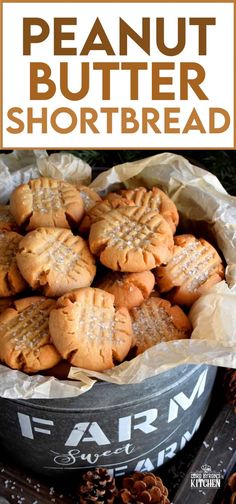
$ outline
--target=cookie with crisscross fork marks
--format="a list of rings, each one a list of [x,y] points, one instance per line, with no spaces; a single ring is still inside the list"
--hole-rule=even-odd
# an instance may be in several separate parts
[[[147,298],[149,297],[154,287],[155,281],[154,274],[150,271],[145,271],[138,273],[131,273],[109,272],[103,279],[99,284],[98,287],[114,295],[115,299],[115,304],[118,308],[123,306],[129,309],[133,307],[138,306]]]
[[[170,291],[168,298],[175,303],[190,306],[199,296],[213,285],[224,278],[224,268],[220,257],[215,249],[212,245],[202,238],[198,239],[191,235],[186,234],[175,237],[174,241],[175,243],[173,256],[166,266],[159,267],[156,271],[157,284],[160,292],[166,292]]]
[[[169,224],[174,235],[179,221],[179,217],[177,209],[174,203],[162,190],[157,187],[154,187],[150,190],[143,187],[137,187],[139,188],[121,190],[119,194],[115,193],[111,193],[106,197],[110,202],[114,201],[118,198],[123,198],[121,199],[126,200],[130,203],[132,202],[135,206],[144,206],[145,208],[158,211],[165,219]]]
[[[132,332],[130,315],[126,308],[115,309],[114,304],[114,296],[100,289],[94,288],[86,288],[74,291],[58,299],[56,307],[50,314],[49,327],[52,339],[56,347],[62,356],[76,366],[92,370],[100,371],[111,368],[118,362],[121,362],[126,356],[130,349],[132,341]]]
[[[27,285],[20,272],[17,265],[16,260],[16,255],[18,251],[20,241],[22,240],[22,236],[17,233],[9,231],[0,231],[0,297],[6,297],[11,296],[17,293],[21,292],[26,289]]]
[[[160,264],[168,262],[172,255],[173,243],[173,236],[170,227],[163,217],[156,211],[148,210],[144,207],[121,207],[104,214],[103,219],[93,224],[90,231],[89,240],[90,248],[92,252],[98,255],[102,264],[115,271],[130,272],[139,272],[149,270]]]
[[[59,228],[39,228],[29,233],[21,240],[17,257],[17,263],[23,277],[26,279],[33,289],[41,289],[46,296],[59,296],[74,289],[91,285],[96,272],[95,262],[86,242],[80,236],[74,236],[70,230]]]
[[[14,307],[6,309],[0,316],[0,361],[7,364],[9,367],[31,373],[50,368],[58,363],[62,359],[51,342],[49,334],[49,314],[55,304],[54,300],[41,297],[30,297],[13,302]]]
[[[130,312],[132,320],[133,338],[133,344],[136,348],[136,353],[139,354],[143,352],[148,348],[158,343],[181,339],[189,338],[191,331],[191,325],[189,320],[179,306],[171,306],[170,302],[156,297],[151,297],[146,300],[138,307],[133,308]]]
[[[42,227],[57,227],[70,228],[70,224],[78,224],[82,217],[84,212],[84,206],[83,201],[79,192],[74,186],[62,180],[53,179],[45,177],[31,180],[26,184],[19,185],[11,195],[10,204],[10,210],[18,225],[23,226],[27,231]]]

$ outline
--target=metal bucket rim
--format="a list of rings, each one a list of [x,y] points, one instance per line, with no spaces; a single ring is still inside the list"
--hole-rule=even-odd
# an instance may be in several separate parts
[[[75,407],[65,407],[53,406],[54,401],[66,401],[79,399],[83,396],[95,392],[96,388],[102,385],[106,387],[112,386],[115,388],[121,386],[108,382],[96,382],[90,391],[78,396],[74,396],[70,398],[44,399],[9,399],[5,399],[6,401],[15,402],[33,409],[62,412],[64,411],[67,412],[84,412],[99,411],[104,410],[104,405],[98,406],[93,408],[89,407],[81,407],[80,404],[77,408]],[[131,399],[124,402],[120,402],[112,405],[109,404],[109,409],[115,409],[128,406],[132,403],[134,405],[142,401],[143,399],[143,402],[149,400],[154,397],[158,397],[162,395],[167,393],[170,389],[178,386],[185,381],[200,368],[208,369],[210,366],[203,364],[196,365],[187,365],[190,369],[178,379],[174,383],[174,387],[173,387],[173,383],[167,385],[163,388],[154,391],[149,393],[145,396],[140,396],[136,399]],[[50,405],[42,404],[38,403],[42,401],[50,402]],[[160,376],[165,373],[160,373],[162,374],[156,376],[157,379]],[[131,385],[127,385],[127,387],[133,386]],[[143,383],[147,380],[145,380],[140,383]],[[154,377],[150,378],[153,379]],[[138,385],[140,384],[133,384]]]

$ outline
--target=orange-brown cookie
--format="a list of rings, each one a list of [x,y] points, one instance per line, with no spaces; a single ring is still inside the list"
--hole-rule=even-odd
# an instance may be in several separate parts
[[[171,341],[173,340],[189,338],[191,333],[191,325],[188,318],[181,309],[180,307],[171,305],[168,301],[155,297],[151,297],[144,301],[139,307],[133,308],[130,312],[132,320],[133,338],[134,336],[133,344],[136,348],[136,353],[139,354],[143,352],[148,348],[158,343]]]
[[[47,178],[42,178],[31,180],[26,184],[21,185],[12,193],[10,201],[10,210],[18,225],[24,226],[27,230],[32,230],[41,227],[55,227],[70,228],[70,223],[77,224],[82,218],[84,211],[84,204],[79,192],[74,186],[62,180]]]
[[[118,308],[123,306],[129,309],[140,305],[143,301],[149,297],[154,287],[155,281],[155,277],[151,271],[145,271],[140,273],[130,273],[124,274],[117,272],[109,272],[98,286],[102,289],[114,295],[115,299],[115,304]]]
[[[11,368],[33,373],[49,368],[57,364],[62,359],[51,342],[49,334],[49,314],[55,304],[54,300],[41,297],[31,297],[23,299],[14,302],[14,308],[7,308],[0,316],[0,360]]]
[[[70,230],[59,228],[39,228],[27,234],[21,241],[17,258],[17,263],[22,275],[34,290],[40,288],[46,296],[58,296],[77,288],[89,286],[92,282],[96,272],[95,262],[86,242],[80,236],[74,236]]]
[[[166,266],[159,267],[156,271],[157,284],[160,292],[170,292],[168,298],[174,303],[190,306],[204,292],[217,282],[221,281],[224,277],[224,268],[220,257],[214,247],[202,238],[198,239],[188,233],[184,235],[176,236],[174,240],[175,243],[173,256]]]
[[[8,205],[0,205],[0,231],[17,231],[17,225],[10,211],[10,206]]]
[[[128,200],[116,195],[115,197],[110,199],[106,199],[98,203],[90,209],[87,212],[79,226],[79,232],[84,233],[88,233],[90,229],[92,224],[102,219],[105,213],[107,213],[114,209],[121,207],[128,206],[134,206],[133,202],[129,202]]]
[[[89,237],[90,248],[93,253],[98,255],[102,264],[115,271],[130,272],[140,272],[152,269],[156,266],[168,262],[172,256],[173,242],[173,236],[170,227],[164,218],[156,211],[148,210],[144,207],[133,207],[121,207],[104,214],[103,219],[92,224]]]
[[[102,201],[101,197],[92,189],[86,186],[82,185],[76,187],[79,192],[84,204],[84,208],[86,212],[87,211],[90,210],[93,206]]]
[[[111,193],[108,197],[109,201],[113,200],[117,197],[122,197],[122,199],[126,199],[131,202],[136,206],[143,206],[152,210],[158,211],[165,219],[169,224],[174,235],[179,221],[179,217],[177,209],[174,203],[162,190],[157,187],[154,187],[150,190],[143,187],[137,187],[139,188],[122,190],[121,189],[120,194]]]
[[[0,231],[0,297],[6,297],[11,296],[24,290],[27,286],[25,281],[22,277],[20,272],[17,266],[16,259],[16,255],[18,251],[19,246],[19,242],[22,240],[22,236],[14,232]]]
[[[13,306],[14,300],[14,298],[10,297],[6,297],[8,298],[0,298],[0,315],[6,308],[10,308],[9,307]]]
[[[115,309],[114,304],[114,296],[100,289],[94,288],[84,288],[67,294],[58,299],[55,310],[54,308],[50,315],[49,327],[52,339],[56,347],[62,356],[74,365],[91,370],[101,371],[107,369],[112,368],[116,362],[121,362],[126,356],[130,349],[132,341],[132,332],[130,315],[126,308]]]

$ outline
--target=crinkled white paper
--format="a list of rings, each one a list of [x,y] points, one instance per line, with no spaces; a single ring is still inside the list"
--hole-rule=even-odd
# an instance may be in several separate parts
[[[204,364],[236,368],[236,198],[228,195],[216,177],[208,172],[190,164],[187,160],[180,156],[165,152],[137,162],[120,165],[100,174],[90,186],[101,194],[117,189],[122,186],[131,187],[145,186],[149,188],[156,185],[166,191],[176,204],[181,216],[182,225],[196,230],[197,234],[207,235],[215,239],[227,262],[227,283],[223,281],[213,287],[194,303],[190,312],[190,318],[194,328],[191,340],[181,340],[158,344],[129,362],[125,362],[104,373],[98,373],[72,367],[68,377],[74,381],[63,381],[39,376],[29,377],[20,372],[10,370],[4,366],[0,366],[0,395],[5,397],[46,398],[71,397],[83,393],[90,388],[97,379],[119,384],[136,383],[182,364]],[[56,173],[49,163],[47,175],[51,176]]]
[[[91,181],[91,167],[85,162],[81,159],[69,153],[65,152],[55,153],[49,156],[40,158],[37,159],[37,164],[39,171],[42,176],[64,179],[68,182],[77,185],[82,185],[80,184],[88,185]]]
[[[21,184],[26,183],[31,179],[37,178],[41,176],[49,176],[55,178],[60,178],[76,185],[84,184],[87,185],[91,182],[91,167],[81,159],[69,153],[64,152],[48,155],[46,151],[37,150],[33,151],[14,151],[9,154],[0,154],[0,203],[5,204],[9,201],[12,191]]]
[[[14,151],[9,154],[0,154],[0,204],[6,204],[9,200],[10,196],[13,190],[22,183],[26,183],[30,179],[39,177],[40,175],[37,165],[37,160],[41,157],[47,157],[47,152],[38,150],[36,151]]]

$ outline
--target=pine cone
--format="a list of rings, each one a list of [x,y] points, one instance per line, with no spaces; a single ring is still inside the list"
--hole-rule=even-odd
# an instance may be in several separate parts
[[[230,403],[236,406],[236,370],[231,369],[227,369],[224,375],[224,381],[223,386],[225,394],[226,400]]]
[[[228,479],[226,485],[224,489],[224,494],[223,499],[221,502],[221,504],[236,504],[236,473],[233,473]]]
[[[80,504],[91,504],[97,502],[101,504],[112,504],[117,494],[117,490],[115,484],[115,480],[109,474],[107,470],[102,468],[97,468],[92,471],[87,471],[83,476],[83,482],[78,489],[78,495],[80,499]]]
[[[157,477],[152,473],[148,473],[136,472],[132,475],[124,478],[122,484],[123,488],[122,488],[119,493],[121,503],[128,504],[170,504],[168,497],[168,490],[163,484],[162,480],[158,477]]]

